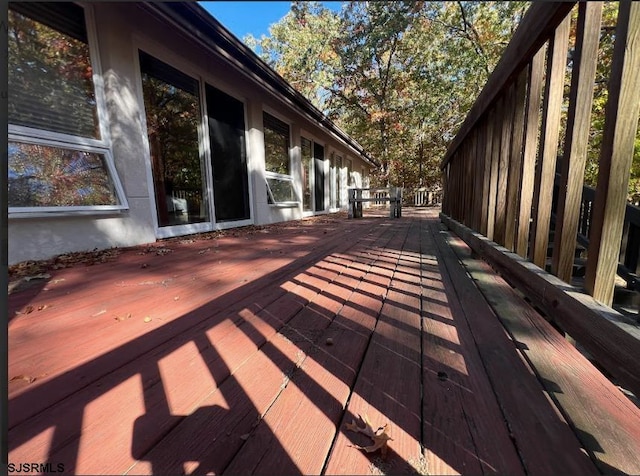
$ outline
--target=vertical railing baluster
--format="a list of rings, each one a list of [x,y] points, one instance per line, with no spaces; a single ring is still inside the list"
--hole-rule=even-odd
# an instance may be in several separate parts
[[[579,4],[575,46],[565,141],[559,181],[558,204],[555,227],[555,239],[552,257],[552,272],[567,283],[571,281],[575,251],[579,210],[584,179],[584,172],[586,163],[594,85],[595,80],[602,13],[602,2],[586,2]]]
[[[605,122],[599,164],[599,169],[592,223],[590,232],[585,286],[595,299],[607,305],[612,304],[626,202],[628,185],[633,155],[634,143],[638,125],[638,115],[640,107],[640,19],[640,2],[621,1],[619,5],[618,22],[616,28],[612,67],[608,88],[608,100],[605,110]]]
[[[569,14],[557,28],[554,35],[550,41],[549,54],[547,61],[547,71],[543,109],[543,124],[540,145],[539,163],[536,169],[536,177],[534,189],[534,205],[535,209],[534,220],[532,224],[532,260],[535,264],[544,269],[546,260],[549,237],[551,206],[550,194],[553,186],[561,120],[561,109],[563,97],[564,79],[568,48],[570,21]]]

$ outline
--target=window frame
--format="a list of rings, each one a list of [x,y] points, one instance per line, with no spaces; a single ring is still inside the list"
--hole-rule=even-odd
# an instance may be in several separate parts
[[[62,206],[28,207],[16,207],[8,206],[8,218],[21,217],[41,217],[57,215],[71,216],[91,214],[111,214],[129,210],[128,201],[113,159],[111,139],[108,124],[108,117],[100,59],[93,7],[89,5],[75,3],[83,9],[92,74],[92,79],[96,104],[96,112],[100,134],[100,138],[91,138],[8,123],[8,141],[61,148],[99,154],[104,157],[105,171],[112,183],[118,204],[110,205]]]
[[[264,174],[267,193],[267,202],[270,207],[296,207],[301,206],[301,200],[297,193],[293,173],[293,167],[292,152],[293,148],[292,133],[292,126],[291,122],[287,120],[280,115],[269,108],[264,108],[262,112],[262,122],[264,142],[265,161],[264,168]],[[287,155],[289,162],[289,174],[284,174],[270,171],[266,169],[266,135],[264,132],[265,127],[264,116],[265,113],[286,124],[288,128],[288,146]],[[290,182],[293,196],[296,200],[280,201],[276,201],[268,181],[268,179]]]

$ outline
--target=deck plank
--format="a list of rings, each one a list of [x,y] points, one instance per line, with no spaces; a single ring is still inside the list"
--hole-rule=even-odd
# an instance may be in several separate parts
[[[406,241],[399,239],[389,247],[395,250],[396,266],[392,276],[393,285],[388,291],[372,338],[343,418],[326,467],[326,474],[370,474],[377,471],[406,474],[414,471],[421,465],[420,432],[420,293],[420,282],[415,280],[415,270],[419,276],[419,265],[411,258],[412,253],[419,255],[419,226],[405,223],[397,225],[407,227]],[[346,429],[346,425],[359,415],[367,416],[375,428],[388,423],[387,433],[392,437],[386,459],[381,459],[379,454],[374,453],[370,456],[351,445],[370,445],[371,441],[361,435]]]
[[[177,469],[175,455],[189,454],[199,464],[191,469],[199,473],[209,471],[221,473],[252,432],[288,385],[295,370],[301,366],[313,348],[315,342],[329,324],[345,300],[338,295],[344,292],[344,287],[333,284],[342,274],[335,273],[331,278],[326,278],[318,294],[277,333],[270,337],[264,346],[233,375],[219,387],[219,391],[209,398],[216,400],[230,392],[234,395],[225,412],[217,411],[210,416],[192,415],[188,417],[147,454],[132,470],[133,474],[147,472],[158,467],[163,471]],[[192,434],[212,434],[211,428],[233,428],[230,435],[212,442],[207,437],[193,439]],[[294,464],[281,445],[271,450],[282,465]],[[266,362],[276,362],[280,372],[272,371],[265,373]],[[349,253],[343,251],[342,265],[358,264],[357,260],[349,262]],[[331,400],[330,394],[316,383],[312,388]],[[300,288],[308,290],[305,279],[300,279]],[[200,406],[210,407],[207,397]],[[238,384],[245,392],[239,396]],[[354,259],[359,247],[354,248]],[[320,265],[314,268],[320,270]],[[238,399],[241,404],[235,404]]]
[[[444,234],[439,246],[442,252],[451,256],[452,266],[447,269],[450,276],[464,276],[458,281],[462,292],[467,293],[466,309],[474,309],[473,313],[467,313],[468,322],[495,392],[526,471],[530,474],[598,474],[597,469],[582,448],[580,443],[552,402],[544,392],[542,386],[518,351],[521,341],[514,342],[508,335],[480,292],[469,278],[465,269],[452,249],[460,250],[462,245],[459,239],[449,234]],[[524,311],[520,308],[514,308],[513,312],[518,316]]]
[[[425,265],[423,272],[423,303],[424,313],[423,346],[423,378],[424,382],[423,427],[425,454],[428,469],[436,474],[477,474],[484,473],[523,474],[523,467],[509,434],[506,424],[480,356],[475,346],[474,337],[467,322],[466,309],[473,309],[473,313],[483,314],[477,303],[469,303],[464,287],[455,274],[449,272],[449,267],[455,265],[437,244],[439,237],[434,232],[433,226],[426,226],[424,232],[428,236],[426,253],[432,257]],[[489,433],[492,439],[485,438]]]
[[[326,330],[318,339],[302,364],[294,373],[289,383],[225,471],[229,474],[272,474],[285,473],[320,474],[345,406],[375,323],[371,316],[377,314],[382,306],[382,296],[389,284],[389,279],[383,287],[366,283],[367,273],[375,269],[375,260],[369,259],[369,268],[352,287],[353,291]],[[292,464],[284,468],[279,452],[282,447],[287,452]],[[376,302],[372,302],[370,296],[359,291],[361,284],[366,293],[380,295]],[[327,345],[328,338],[332,339],[332,345]]]
[[[168,254],[124,252],[110,262],[55,271],[49,282],[9,295],[14,310],[49,301],[54,307],[14,317],[10,323],[9,375],[39,376],[32,384],[21,378],[11,382],[9,447],[11,461],[64,463],[67,473],[180,474],[184,473],[393,474],[502,473],[595,472],[572,430],[546,394],[528,364],[440,232],[437,210],[407,210],[400,219],[376,218],[345,220],[329,218],[312,226],[267,228],[245,240],[240,236],[221,237],[218,243],[229,259],[220,266],[207,250],[218,240],[169,243],[174,250]],[[371,444],[368,439],[345,428],[358,414],[367,415],[375,427],[387,423],[391,438],[387,459],[352,446]],[[108,303],[111,309],[136,308],[136,317],[118,323],[110,316],[87,320],[87,312]],[[128,284],[171,277],[174,267],[177,277],[166,286],[123,286],[115,297],[112,291],[119,273]],[[633,413],[614,402],[620,412],[609,426],[629,430],[620,419]],[[150,323],[135,318],[157,308]],[[573,370],[572,355],[559,352]],[[556,338],[541,329],[539,340]],[[249,240],[245,255],[238,245]],[[173,302],[174,290],[182,297]]]
[[[607,379],[572,345],[532,308],[522,302],[522,298],[500,277],[494,274],[487,263],[469,258],[469,248],[462,242],[451,238],[452,248],[464,257],[464,264],[507,329],[520,344],[521,350],[532,365],[551,398],[557,403],[584,447],[593,457],[601,472],[605,474],[623,472],[627,474],[640,474],[640,410]],[[575,469],[586,475],[586,466]]]

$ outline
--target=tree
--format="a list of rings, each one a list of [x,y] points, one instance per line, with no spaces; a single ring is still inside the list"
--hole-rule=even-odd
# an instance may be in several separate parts
[[[525,10],[525,2],[397,2],[345,2],[340,14],[331,13],[315,2],[308,4],[293,2],[290,13],[271,28],[269,37],[263,36],[259,41],[251,37],[246,40],[255,50],[260,46],[263,58],[383,164],[374,182],[408,186],[433,185],[440,180],[439,161],[502,53]]]

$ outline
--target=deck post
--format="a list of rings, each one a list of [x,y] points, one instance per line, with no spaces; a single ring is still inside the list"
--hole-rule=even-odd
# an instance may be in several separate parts
[[[355,204],[355,189],[348,189],[348,218],[354,218]]]

